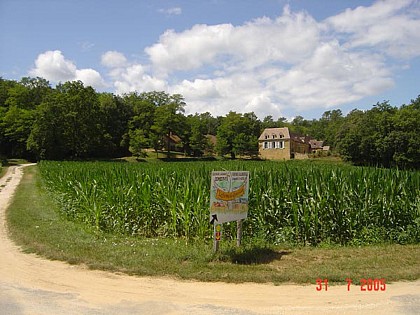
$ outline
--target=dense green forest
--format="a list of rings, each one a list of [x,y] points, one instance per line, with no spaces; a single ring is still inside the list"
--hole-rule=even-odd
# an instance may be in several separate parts
[[[375,105],[369,110],[364,111],[355,109],[345,116],[339,109],[324,112],[321,118],[309,120],[297,115],[290,123],[283,117],[275,118],[268,116],[261,121],[253,112],[243,114],[230,111],[224,116],[213,117],[209,112],[185,115],[186,104],[182,95],[155,91],[140,93],[135,92],[119,96],[111,93],[100,93],[78,81],[60,83],[54,89],[45,79],[24,77],[19,82],[0,78],[0,154],[1,158],[20,157],[32,160],[49,159],[58,160],[124,156],[128,155],[143,156],[149,147],[158,151],[166,148],[165,140],[170,134],[179,136],[178,149],[190,156],[201,156],[213,152],[223,155],[229,154],[233,158],[239,155],[255,156],[258,152],[257,138],[265,127],[289,127],[292,131],[322,140],[345,159],[356,164],[390,166],[405,168],[420,168],[420,95],[408,105],[393,106],[386,101]],[[208,134],[218,137],[215,148]]]

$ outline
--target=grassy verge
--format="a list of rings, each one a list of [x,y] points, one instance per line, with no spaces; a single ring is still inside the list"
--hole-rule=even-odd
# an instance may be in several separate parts
[[[41,184],[36,166],[26,167],[24,177],[11,206],[7,212],[8,227],[13,240],[22,247],[25,252],[34,252],[50,259],[67,261],[72,264],[83,264],[93,269],[99,269],[126,273],[134,275],[167,276],[204,281],[249,282],[271,282],[277,284],[288,282],[314,284],[317,278],[328,279],[330,283],[344,283],[346,278],[352,278],[354,283],[358,283],[361,278],[385,278],[387,282],[403,280],[414,280],[420,278],[420,245],[389,245],[362,247],[296,248],[285,246],[267,246],[260,244],[246,244],[238,250],[232,242],[222,242],[220,254],[212,254],[212,244],[201,241],[188,242],[181,239],[148,239],[107,234],[89,230],[79,224],[65,220],[59,214],[58,208]]]
[[[7,167],[5,166],[1,166],[0,164],[0,178],[4,176],[5,175],[7,171]]]

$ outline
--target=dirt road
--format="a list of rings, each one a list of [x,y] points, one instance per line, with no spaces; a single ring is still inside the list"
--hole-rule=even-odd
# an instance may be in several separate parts
[[[359,286],[353,286],[349,293],[346,286],[330,286],[327,291],[318,292],[315,285],[302,286],[292,285],[279,286],[256,284],[241,284],[207,283],[160,278],[141,278],[106,272],[87,270],[79,266],[72,266],[62,262],[46,260],[35,255],[24,254],[8,239],[5,222],[5,210],[22,176],[22,166],[9,167],[8,173],[0,181],[0,314],[238,314],[356,314],[363,311],[372,314],[420,314],[420,281],[388,284],[385,291],[373,292],[361,292]]]

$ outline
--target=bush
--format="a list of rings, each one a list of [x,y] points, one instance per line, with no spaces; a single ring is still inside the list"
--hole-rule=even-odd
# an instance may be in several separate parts
[[[8,163],[7,158],[1,155],[0,156],[0,166],[6,166]]]

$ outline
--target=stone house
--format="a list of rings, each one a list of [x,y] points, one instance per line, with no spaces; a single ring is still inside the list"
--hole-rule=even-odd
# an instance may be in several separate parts
[[[291,133],[287,127],[282,128],[267,128],[263,131],[258,140],[259,144],[259,156],[264,159],[282,160],[297,159],[303,159],[308,158],[308,154],[323,148],[323,141],[318,141],[309,137]]]

